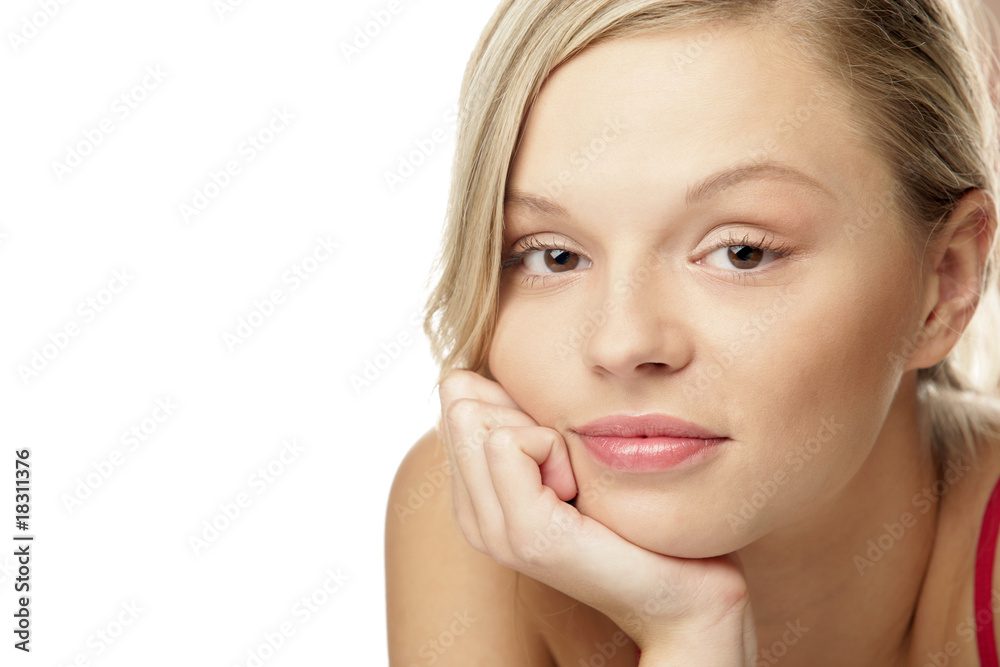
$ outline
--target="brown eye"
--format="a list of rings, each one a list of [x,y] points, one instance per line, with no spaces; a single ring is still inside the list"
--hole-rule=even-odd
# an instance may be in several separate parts
[[[549,249],[544,252],[544,259],[546,267],[550,269],[554,272],[559,272],[563,269],[574,269],[579,263],[579,255],[562,249]]]
[[[565,273],[578,269],[590,268],[590,261],[579,254],[561,248],[549,247],[537,247],[529,251],[525,252],[522,261],[525,269],[532,273],[545,274]]]
[[[751,246],[729,246],[728,258],[734,267],[742,269],[751,269],[756,268],[763,258],[764,250]]]
[[[793,248],[788,244],[777,241],[767,235],[756,243],[748,234],[741,238],[731,235],[717,242],[714,249],[704,256],[704,262],[737,277],[741,280],[767,270],[776,261],[791,257]]]

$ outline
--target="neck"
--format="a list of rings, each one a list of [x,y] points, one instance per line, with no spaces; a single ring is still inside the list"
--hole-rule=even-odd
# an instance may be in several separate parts
[[[905,374],[878,439],[858,473],[835,497],[822,504],[800,522],[780,528],[738,551],[749,584],[762,666],[781,662],[782,666],[837,664],[868,665],[900,665],[909,645],[911,624],[935,540],[940,496],[933,494],[938,472],[932,457],[920,455],[923,445],[919,427],[914,371]]]

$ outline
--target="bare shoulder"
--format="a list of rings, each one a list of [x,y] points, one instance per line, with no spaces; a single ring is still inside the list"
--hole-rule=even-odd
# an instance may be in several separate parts
[[[518,597],[518,573],[500,565],[490,557],[471,548],[454,519],[450,472],[444,447],[433,427],[413,445],[397,469],[388,500],[385,529],[387,614],[390,666],[395,667],[418,665],[497,667],[517,664],[532,667],[549,667],[553,665],[543,638],[533,628]]]
[[[976,552],[987,504],[1000,475],[1000,438],[981,441],[976,459],[968,455],[960,455],[943,462],[940,479],[930,496],[938,498],[941,505],[934,552],[926,575],[914,629],[914,660],[943,652],[955,667],[978,665],[974,593]],[[1000,548],[993,562],[993,589],[1000,589]],[[996,637],[1000,642],[1000,621],[994,627]]]

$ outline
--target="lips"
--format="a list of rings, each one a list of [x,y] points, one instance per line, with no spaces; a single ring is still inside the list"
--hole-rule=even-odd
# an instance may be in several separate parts
[[[654,472],[696,465],[700,461],[706,460],[719,452],[721,444],[727,442],[728,438],[697,424],[662,414],[641,415],[614,415],[591,422],[575,429],[586,449],[595,460],[608,467],[622,471],[635,472]]]
[[[725,436],[693,423],[678,418],[660,414],[646,414],[644,415],[612,415],[591,422],[573,430],[582,435],[597,436],[610,436],[622,438],[665,437],[709,440],[721,438]]]

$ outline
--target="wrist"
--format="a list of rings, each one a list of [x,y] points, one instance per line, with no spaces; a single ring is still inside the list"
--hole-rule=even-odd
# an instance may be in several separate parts
[[[683,629],[675,627],[642,647],[639,667],[665,667],[697,665],[710,665],[721,667],[755,667],[757,655],[756,628],[751,608],[748,604],[740,607],[720,621],[704,626],[690,626]]]
[[[689,667],[693,665],[711,665],[715,667],[752,667],[751,663],[747,662],[742,648],[737,646],[724,647],[690,643],[674,645],[667,647],[651,647],[641,652],[639,663],[639,667]]]

